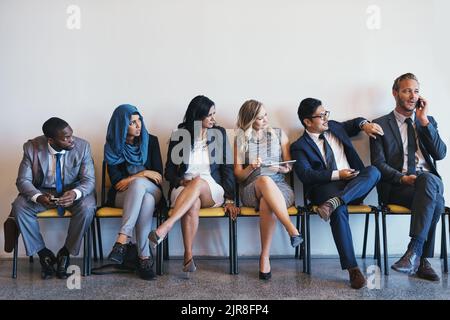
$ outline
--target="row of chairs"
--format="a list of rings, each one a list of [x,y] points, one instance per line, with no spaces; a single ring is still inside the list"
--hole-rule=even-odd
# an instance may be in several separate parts
[[[93,247],[94,261],[98,261],[97,246],[100,260],[103,261],[103,250],[101,228],[101,219],[122,218],[122,209],[106,206],[106,193],[111,184],[108,177],[106,164],[104,161],[102,165],[101,188],[101,204],[96,213],[94,221],[84,236],[83,270],[81,275],[86,276],[91,275],[91,248]],[[380,213],[382,218],[384,265],[385,274],[389,275],[386,223],[386,216],[391,215],[411,215],[410,210],[404,207],[393,205],[380,206],[358,205],[351,205],[348,210],[350,215],[362,214],[366,216],[365,221],[362,258],[366,258],[369,225],[371,216],[374,216],[375,225],[374,254],[377,264],[381,269],[381,253],[379,219]],[[229,253],[229,274],[239,274],[237,239],[238,230],[236,221],[241,218],[258,217],[259,213],[254,208],[241,206],[241,210],[238,219],[234,220],[221,208],[214,208],[200,209],[199,218],[224,218],[228,220]],[[303,273],[311,274],[311,240],[310,219],[311,215],[316,215],[314,206],[307,204],[303,206],[295,205],[287,209],[289,215],[296,218],[296,227],[300,229],[305,240],[300,247],[296,247],[294,258],[303,260]],[[442,214],[441,257],[444,261],[444,272],[448,273],[448,264],[445,217],[448,217],[450,234],[450,210],[447,206]],[[170,258],[169,251],[169,237],[163,243],[157,246],[156,255],[156,273],[162,276],[164,261]],[[155,210],[155,215],[158,227],[171,214],[170,210],[162,212]],[[38,214],[38,218],[60,218],[54,208]],[[13,279],[17,276],[18,239],[16,241],[13,256]],[[64,218],[68,218],[72,215],[67,209]],[[294,186],[293,175],[290,175],[291,185]],[[236,205],[240,205],[238,196]],[[34,257],[29,257],[31,263]]]

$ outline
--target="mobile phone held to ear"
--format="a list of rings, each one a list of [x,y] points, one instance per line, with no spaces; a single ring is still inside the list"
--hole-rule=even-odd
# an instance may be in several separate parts
[[[421,110],[422,108],[422,99],[419,98],[417,102],[416,103],[416,109],[417,109]]]

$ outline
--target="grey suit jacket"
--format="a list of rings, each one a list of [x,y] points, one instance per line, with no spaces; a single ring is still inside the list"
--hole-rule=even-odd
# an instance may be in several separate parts
[[[64,191],[70,190],[76,188],[82,193],[82,198],[94,192],[95,186],[95,175],[94,166],[90,146],[88,142],[80,138],[74,137],[75,147],[71,150],[66,152],[64,157],[63,180]],[[33,179],[32,166],[33,168],[33,145],[31,141],[26,142],[23,147],[23,158],[20,164],[16,185],[20,194],[24,195],[29,201],[36,194],[41,192],[40,189],[44,180],[45,174],[48,170],[48,144],[46,136],[40,136],[36,138],[38,149],[37,153],[39,165],[38,176]]]
[[[387,203],[392,183],[399,186],[401,177],[403,176],[402,172],[404,157],[400,131],[393,111],[389,114],[374,120],[373,122],[378,124],[383,128],[384,136],[377,136],[377,139],[370,139],[371,160],[372,164],[378,168],[382,175],[378,188],[379,200],[383,203]],[[439,177],[434,161],[440,160],[444,158],[446,154],[446,146],[439,135],[436,122],[432,116],[427,116],[430,122],[427,127],[422,127],[416,119],[416,131],[418,136],[419,146],[426,161],[429,166],[432,173]]]

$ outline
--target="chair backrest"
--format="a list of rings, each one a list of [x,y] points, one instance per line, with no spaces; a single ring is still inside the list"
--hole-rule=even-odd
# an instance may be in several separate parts
[[[107,193],[110,187],[111,187],[111,183],[107,170],[107,164],[105,160],[103,160],[102,165],[101,187],[101,206],[105,206],[106,205],[106,201]]]

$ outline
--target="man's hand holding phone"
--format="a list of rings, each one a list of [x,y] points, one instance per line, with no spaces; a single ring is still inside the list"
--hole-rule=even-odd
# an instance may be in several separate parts
[[[361,172],[354,169],[341,169],[343,170],[339,170],[339,176],[340,180],[350,180],[355,178],[355,177]]]
[[[417,177],[416,175],[404,175],[400,180],[401,184],[409,185],[410,186],[414,186],[416,181]]]
[[[44,193],[44,194],[39,195],[35,201],[42,205],[48,208],[52,207],[54,206],[54,202],[51,200],[52,196],[52,195],[48,193]]]
[[[55,203],[55,204],[63,207],[67,207],[72,205],[76,198],[76,194],[75,191],[71,190],[68,191],[67,191],[60,197],[54,199],[58,199]]]
[[[416,119],[420,122],[421,126],[425,127],[426,126],[430,123],[429,122],[427,115],[428,113],[428,101],[424,98],[421,96],[420,96],[416,104]]]

